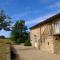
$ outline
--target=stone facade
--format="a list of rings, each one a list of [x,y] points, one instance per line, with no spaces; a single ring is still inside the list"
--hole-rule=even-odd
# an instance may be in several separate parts
[[[40,23],[40,25],[37,25],[37,26],[31,29],[31,31],[30,31],[30,38],[31,38],[31,42],[33,47],[33,46],[40,49],[40,50],[43,50],[43,51],[48,51],[49,53],[56,53],[56,54],[60,54],[60,17],[59,18],[58,17],[54,18],[54,20],[51,20],[51,21],[42,24]],[[60,16],[60,15],[59,15]],[[53,17],[52,18],[53,18]],[[49,20],[49,19],[48,19]],[[43,22],[44,22],[44,21]]]
[[[37,29],[33,29],[30,34],[32,46],[36,47],[37,49],[39,45],[40,33],[40,28],[37,27]],[[38,38],[37,39],[37,37],[38,37]]]

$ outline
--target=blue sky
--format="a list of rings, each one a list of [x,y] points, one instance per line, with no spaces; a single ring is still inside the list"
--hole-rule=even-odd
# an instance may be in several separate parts
[[[54,15],[60,12],[60,0],[0,0],[0,9],[4,9],[6,13],[7,14],[11,17],[13,22],[15,23],[17,20],[22,19],[26,21],[26,25],[29,27],[30,27],[40,22],[41,21],[46,19],[49,18],[49,17]],[[10,35],[10,32],[7,32],[2,30],[1,32],[0,30],[0,35],[5,35],[6,37]]]

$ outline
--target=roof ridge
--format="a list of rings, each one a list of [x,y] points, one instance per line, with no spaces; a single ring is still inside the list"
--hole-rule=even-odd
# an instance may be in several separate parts
[[[40,24],[51,21],[52,20],[55,18],[60,17],[60,13],[58,13],[42,21],[31,27],[29,28],[31,29],[39,25]]]

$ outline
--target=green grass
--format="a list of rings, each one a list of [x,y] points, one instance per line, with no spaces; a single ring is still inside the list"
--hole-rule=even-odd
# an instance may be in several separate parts
[[[8,53],[7,45],[2,43],[0,43],[0,60],[7,60],[7,51]]]
[[[7,57],[9,44],[5,44],[7,43],[11,43],[10,42],[9,40],[0,40],[0,60],[7,60]]]

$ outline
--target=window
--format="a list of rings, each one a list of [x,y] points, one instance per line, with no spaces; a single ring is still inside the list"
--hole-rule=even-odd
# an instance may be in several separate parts
[[[55,22],[55,33],[59,33],[60,31],[59,32],[60,28],[60,22]]]
[[[48,44],[49,46],[49,41]]]
[[[34,35],[35,41],[36,43],[37,41],[37,35]]]

